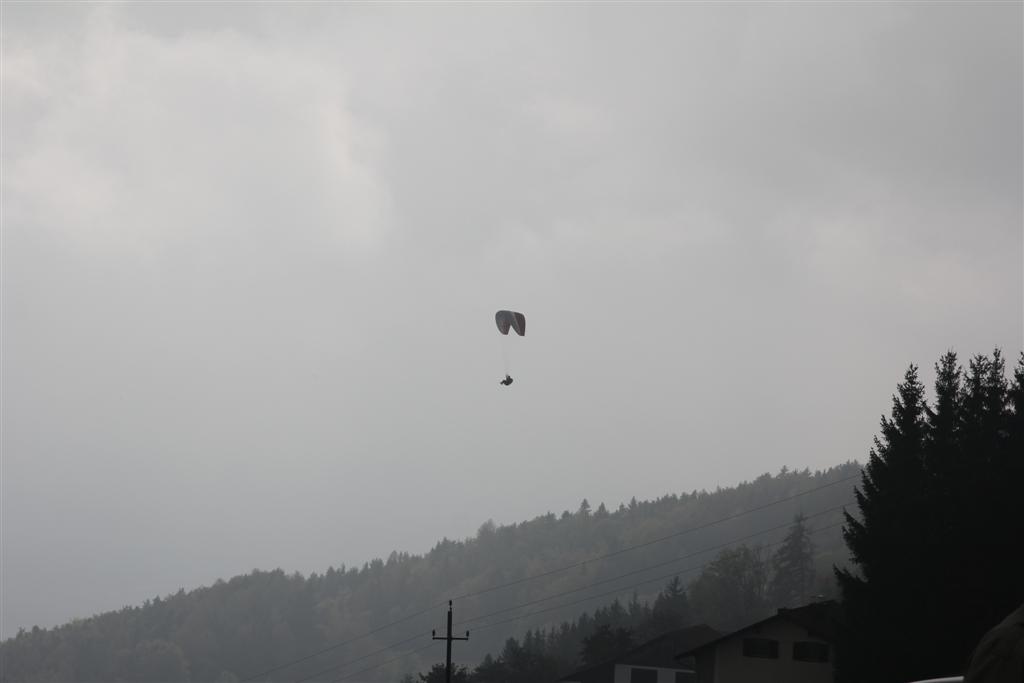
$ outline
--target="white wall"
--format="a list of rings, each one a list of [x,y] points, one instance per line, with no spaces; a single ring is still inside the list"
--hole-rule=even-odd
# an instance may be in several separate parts
[[[658,673],[657,683],[675,683],[675,673],[682,671],[689,671],[685,669],[663,668],[616,664],[615,668],[614,683],[630,683],[631,670],[635,668],[648,669],[655,669]]]
[[[833,683],[833,671],[834,649],[830,647],[830,657],[828,663],[820,663],[796,661],[792,660],[792,646],[795,641],[826,642],[809,634],[806,630],[790,622],[782,620],[773,620],[755,630],[746,631],[719,643],[715,651],[715,664],[714,683],[736,683],[756,680],[760,683]],[[779,641],[779,659],[745,657],[742,652],[742,642],[745,637],[758,637],[769,638]]]

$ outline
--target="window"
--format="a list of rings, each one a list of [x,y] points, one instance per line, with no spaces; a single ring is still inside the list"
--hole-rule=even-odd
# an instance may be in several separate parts
[[[777,640],[762,638],[745,638],[743,641],[743,655],[747,657],[778,659],[779,655],[779,644]]]
[[[808,662],[829,662],[829,646],[827,643],[807,641],[794,642],[792,655],[794,660]]]
[[[657,669],[648,669],[632,668],[630,675],[630,683],[657,683],[658,673]]]

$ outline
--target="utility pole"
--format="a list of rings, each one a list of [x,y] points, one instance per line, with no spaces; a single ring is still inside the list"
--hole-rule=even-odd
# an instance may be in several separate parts
[[[465,637],[456,637],[452,636],[452,622],[453,618],[452,605],[452,601],[449,599],[449,607],[447,615],[447,631],[445,636],[441,637],[436,635],[436,630],[432,630],[432,639],[437,640],[447,640],[446,667],[446,683],[451,683],[452,669],[452,641],[457,640],[469,641],[469,632],[467,629]]]

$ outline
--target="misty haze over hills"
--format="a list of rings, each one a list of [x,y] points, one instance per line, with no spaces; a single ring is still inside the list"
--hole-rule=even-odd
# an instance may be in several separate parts
[[[430,644],[430,628],[442,630],[446,600],[455,598],[456,630],[471,630],[472,638],[457,648],[459,662],[476,664],[485,653],[500,651],[505,640],[535,628],[552,626],[613,602],[650,601],[676,575],[687,585],[725,548],[764,546],[769,552],[784,536],[796,513],[805,514],[815,549],[814,560],[819,581],[808,594],[834,595],[831,566],[845,563],[846,555],[839,529],[843,507],[851,505],[853,486],[859,482],[860,467],[854,462],[819,473],[785,471],[730,488],[669,495],[650,501],[633,501],[614,510],[583,502],[575,512],[550,513],[506,527],[485,522],[474,538],[463,541],[443,540],[424,556],[394,553],[353,568],[337,567],[305,577],[261,570],[204,588],[180,592],[49,630],[32,630],[4,643],[2,652],[6,681],[130,679],[132,653],[164,663],[172,652],[192,681],[237,680],[363,635],[369,636],[259,680],[294,680],[333,665],[365,656],[407,637],[409,648]],[[367,674],[367,680],[396,680],[402,673],[428,669],[441,651],[428,650]],[[718,627],[737,627],[716,610],[698,616]]]
[[[84,670],[133,672],[133,666],[186,661],[204,676],[239,673],[248,650],[203,651],[200,640],[231,642],[242,602],[265,599],[259,628],[287,624],[294,634],[259,633],[286,650],[307,636],[324,639],[446,596],[442,574],[467,587],[532,569],[523,558],[453,570],[440,560],[491,545],[499,558],[509,537],[556,550],[529,561],[547,567],[663,525],[660,513],[730,499],[732,488],[697,499],[681,491],[714,491],[782,467],[830,473],[837,463],[865,462],[898,376],[913,362],[932,388],[933,361],[951,348],[970,355],[1000,347],[1013,357],[1024,345],[1024,8],[1021,2],[615,3],[45,2],[0,1],[0,640],[94,614],[106,614],[19,643],[18,654],[40,662],[62,637]],[[387,578],[406,570],[421,583],[405,605],[370,590],[378,569]],[[504,308],[525,313],[529,332],[504,353],[493,315]],[[365,601],[351,623],[337,614],[338,590]],[[750,483],[768,498],[804,474]],[[274,613],[269,605],[321,605],[311,617]],[[577,546],[558,537],[577,527],[588,530]],[[649,519],[627,503],[675,494],[648,504]],[[61,677],[66,660],[34,671]],[[226,599],[209,613],[199,606],[206,597]],[[464,651],[480,655],[485,630]],[[260,645],[267,659],[288,656]]]

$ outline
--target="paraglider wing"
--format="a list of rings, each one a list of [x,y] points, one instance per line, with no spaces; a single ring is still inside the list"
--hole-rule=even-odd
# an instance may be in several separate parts
[[[515,312],[513,315],[513,319],[512,328],[521,336],[525,336],[526,324],[525,314]]]
[[[522,313],[505,310],[498,310],[495,315],[496,324],[500,333],[504,335],[508,334],[511,328],[520,336],[525,336],[526,321],[525,317]]]
[[[500,334],[507,335],[511,327],[512,320],[512,316],[510,311],[501,310],[496,312],[495,317],[495,321]]]

